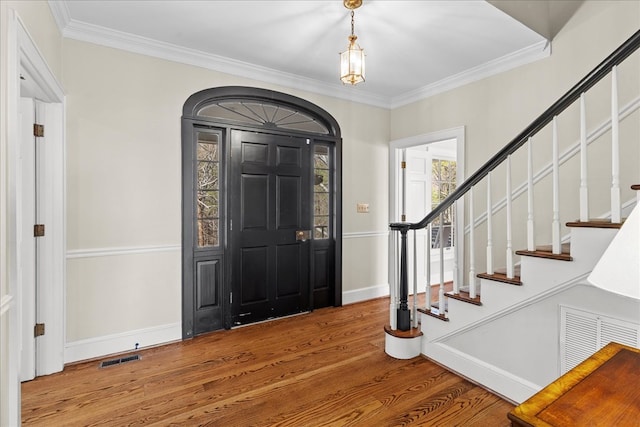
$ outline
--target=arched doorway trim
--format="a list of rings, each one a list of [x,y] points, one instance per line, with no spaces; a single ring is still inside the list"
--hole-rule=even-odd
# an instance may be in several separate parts
[[[341,202],[341,141],[339,124],[326,110],[299,97],[260,88],[229,86],[202,90],[190,96],[183,106],[182,129],[182,260],[182,300],[183,338],[189,338],[205,332],[327,306],[342,305],[341,264],[342,209]],[[248,230],[262,221],[263,214],[266,235],[273,231],[275,244],[261,242],[261,249],[246,246]],[[271,197],[267,202],[247,208],[257,197]],[[266,276],[271,277],[264,293],[257,283]],[[288,262],[291,256],[300,256],[300,263]],[[248,222],[246,212],[251,212],[251,227],[244,227]],[[238,261],[252,256],[251,265]],[[297,238],[303,228],[306,233],[304,238]],[[290,305],[282,305],[286,298],[293,301]],[[275,254],[289,253],[281,260]],[[263,177],[266,181],[263,187],[258,184]],[[278,218],[268,224],[266,218]],[[302,283],[298,291],[293,284]],[[247,283],[256,287],[247,290]]]

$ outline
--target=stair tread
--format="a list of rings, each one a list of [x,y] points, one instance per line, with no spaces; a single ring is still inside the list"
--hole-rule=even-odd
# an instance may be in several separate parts
[[[391,329],[391,327],[388,323],[384,327],[385,332],[390,335],[397,338],[414,338],[422,336],[424,334],[420,330],[420,328],[412,328],[407,331],[403,331],[396,329]]]
[[[515,264],[514,267],[514,276],[518,276],[518,278],[521,274],[521,265],[519,264]],[[499,267],[501,268],[497,268],[493,271],[496,273],[498,273],[506,276],[507,271],[506,267]]]
[[[525,256],[529,256],[549,259],[553,259],[565,261],[572,261],[572,257],[570,255],[570,243],[561,243],[561,254],[553,254],[552,245],[545,245],[537,246],[535,251],[519,250],[515,252],[518,255]]]
[[[470,291],[470,286],[466,285],[459,287],[459,291],[469,293]],[[477,284],[476,285],[476,294],[479,295],[481,294],[481,287],[479,283]]]
[[[448,292],[444,295],[450,298],[469,303],[475,305],[482,305],[479,294],[475,298],[471,298],[469,293],[464,291],[460,290],[458,294],[454,294],[453,291],[449,292]]]
[[[582,221],[578,220],[571,222],[567,222],[565,226],[570,227],[596,228],[619,228],[624,224],[625,219],[623,219],[618,223],[611,222],[611,219],[605,218],[592,218],[587,221]]]
[[[514,278],[508,278],[506,273],[500,273],[496,271],[494,274],[482,273],[478,274],[477,277],[481,278],[500,282],[514,285],[519,286],[523,285],[519,275],[514,274]]]
[[[440,314],[440,315],[432,313],[430,310],[431,309],[423,308],[418,308],[417,311],[418,311],[429,316],[436,318],[443,321],[449,321],[449,319],[444,315]]]

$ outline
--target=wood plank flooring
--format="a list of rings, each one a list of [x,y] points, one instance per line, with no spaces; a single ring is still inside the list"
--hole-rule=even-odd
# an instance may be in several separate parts
[[[141,360],[99,369],[99,360],[67,366],[63,372],[35,379],[22,385],[22,425],[69,426],[207,425],[212,426],[392,426],[415,425],[440,426],[510,426],[507,416],[513,405],[422,357],[406,360],[397,360],[385,355],[383,325],[388,322],[388,298],[383,298],[338,308],[319,309],[311,313],[209,334],[185,341],[137,351]]]

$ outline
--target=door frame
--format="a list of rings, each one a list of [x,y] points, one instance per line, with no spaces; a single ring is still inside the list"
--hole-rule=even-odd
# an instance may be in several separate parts
[[[19,164],[18,152],[20,145],[20,122],[19,117],[21,92],[39,99],[49,105],[45,125],[47,140],[47,161],[41,165],[50,185],[42,207],[46,210],[50,241],[43,255],[49,260],[42,265],[41,274],[48,275],[51,279],[46,297],[39,309],[40,318],[46,323],[46,339],[40,343],[36,362],[38,373],[45,374],[61,371],[64,365],[65,317],[64,307],[65,291],[65,252],[66,248],[65,147],[64,129],[65,121],[65,101],[64,90],[44,59],[16,11],[9,8],[7,27],[7,144],[6,148],[7,182],[3,181],[1,202],[7,215],[1,234],[3,240],[0,248],[6,248],[0,259],[8,265],[2,265],[2,271],[8,273],[2,278],[8,280],[8,296],[2,296],[8,301],[8,315],[10,336],[2,339],[2,346],[7,345],[8,362],[8,424],[20,424],[20,391],[19,374],[21,342],[21,332],[23,328],[33,328],[33,325],[22,325],[19,314],[25,302],[20,297],[22,286],[19,271],[21,266],[16,258],[8,255],[20,253],[21,247],[17,234],[18,212],[21,196],[18,188]]]
[[[389,214],[390,222],[401,222],[402,170],[401,166],[403,149],[430,144],[452,139],[456,139],[456,162],[457,166],[456,177],[457,183],[464,182],[465,164],[464,154],[465,140],[465,126],[452,128],[418,135],[391,141],[389,151],[389,175],[390,179],[389,188]],[[455,228],[460,231],[455,234],[456,238],[456,256],[458,260],[463,259],[464,251],[464,198],[457,202],[459,213],[456,217]],[[395,283],[397,261],[390,255],[389,260],[389,284]],[[457,278],[463,279],[464,266],[457,262]],[[389,254],[395,253],[393,239],[389,239]]]
[[[193,251],[193,227],[184,220],[190,208],[184,204],[185,197],[184,193],[190,178],[185,175],[187,163],[193,160],[184,156],[193,149],[185,150],[184,145],[190,138],[197,126],[220,130],[223,136],[222,158],[224,162],[221,168],[225,183],[230,183],[231,129],[254,132],[265,132],[270,134],[299,137],[311,140],[311,152],[317,143],[329,145],[332,151],[334,179],[331,205],[334,213],[332,238],[334,246],[333,256],[334,268],[332,277],[334,285],[332,298],[333,306],[342,306],[342,142],[340,128],[336,120],[324,109],[304,99],[288,94],[260,88],[239,86],[227,86],[202,90],[190,96],[183,106],[182,125],[183,204],[182,275],[182,338],[187,339],[193,337],[195,313],[193,302],[195,290],[193,272],[187,270],[194,262]],[[292,129],[280,128],[271,123],[261,125],[250,125],[227,119],[215,119],[198,115],[201,108],[214,103],[214,101],[232,100],[255,101],[276,104],[299,111],[313,118],[327,130],[327,134]],[[219,217],[222,237],[220,257],[224,266],[221,276],[222,285],[221,298],[224,327],[228,329],[233,326],[230,314],[231,278],[231,254],[229,236],[231,221],[229,207],[230,198],[226,189],[221,196],[222,210]],[[313,259],[310,268],[313,272]]]

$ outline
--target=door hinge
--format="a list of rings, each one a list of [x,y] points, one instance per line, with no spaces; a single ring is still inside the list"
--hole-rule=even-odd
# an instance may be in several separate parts
[[[43,323],[36,323],[34,327],[34,337],[36,337],[43,336],[45,333],[45,324]]]
[[[44,137],[44,125],[38,124],[34,124],[33,127],[33,132],[35,137]]]
[[[234,221],[230,220],[230,231],[234,230],[233,229],[233,222]]]
[[[401,169],[406,169],[406,161],[401,161]]]
[[[230,304],[234,303],[233,302],[233,295],[231,291],[230,296]]]
[[[43,224],[35,224],[34,227],[34,237],[41,237],[45,236],[45,225]]]

